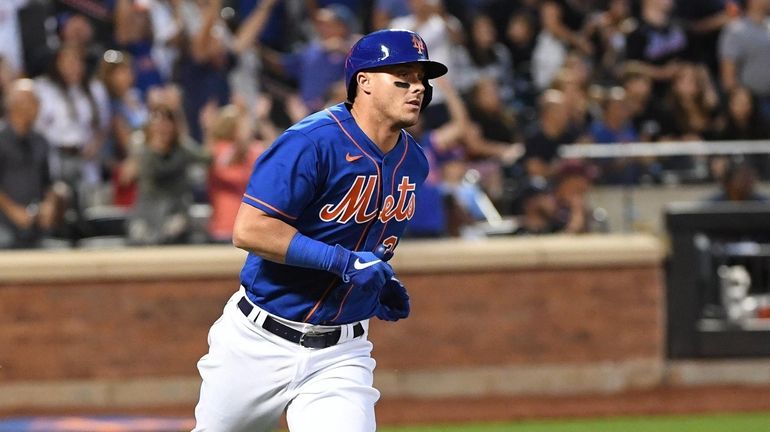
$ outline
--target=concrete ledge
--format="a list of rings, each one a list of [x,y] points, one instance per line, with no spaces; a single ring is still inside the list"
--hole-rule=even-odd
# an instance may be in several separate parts
[[[467,272],[526,268],[605,267],[659,265],[665,254],[664,247],[658,239],[649,235],[555,235],[523,238],[495,238],[478,241],[448,240],[422,241],[404,241],[399,247],[392,263],[399,273]],[[58,281],[102,281],[190,279],[237,277],[246,253],[231,246],[199,246],[130,248],[95,250],[60,250],[0,251],[0,283],[28,283]]]
[[[613,363],[545,365],[541,366],[504,366],[473,368],[449,368],[433,370],[401,372],[392,370],[379,370],[375,372],[375,387],[380,390],[384,398],[414,397],[419,398],[536,395],[562,395],[592,393],[616,393],[624,391],[653,388],[660,382],[664,366],[653,360],[642,359]],[[197,403],[201,380],[197,377],[167,377],[161,378],[73,380],[59,381],[23,381],[0,384],[0,410],[40,408],[126,408],[148,406],[169,406]]]
[[[585,364],[569,364],[502,366],[470,368],[450,368],[416,371],[381,370],[375,371],[375,385],[381,392],[383,398],[400,398],[423,399],[526,396],[552,396],[600,394],[610,395],[639,390],[651,390],[662,387],[683,389],[713,386],[750,386],[765,387],[770,385],[770,359],[705,361],[678,361],[665,364],[654,359],[637,359],[628,361]],[[51,381],[22,381],[0,384],[0,410],[67,408],[122,408],[194,405],[198,399],[200,380],[196,375],[159,378],[73,380]]]
[[[191,279],[213,277],[229,277],[236,278],[246,253],[231,246],[215,246],[195,247],[174,246],[170,247],[126,248],[99,250],[50,250],[4,251],[0,252],[0,283],[26,283],[60,281],[108,281],[170,279]]]
[[[381,390],[383,397],[437,398],[505,396],[540,395],[551,395],[602,394],[654,388],[661,382],[664,369],[662,362],[655,359],[639,359],[617,362],[608,362],[584,364],[519,365],[472,368],[451,368],[432,370],[400,372],[396,371],[381,371],[375,373],[375,387]]]
[[[109,379],[54,381],[31,381],[0,384],[0,409],[9,410],[23,408],[121,408],[177,405],[197,402],[200,386],[200,379],[188,377],[168,377],[162,378],[128,379],[123,380]]]
[[[684,386],[688,387],[718,385],[728,384],[765,386],[770,385],[770,359],[748,359],[744,360],[675,361],[668,364],[665,379],[667,384],[678,387]]]

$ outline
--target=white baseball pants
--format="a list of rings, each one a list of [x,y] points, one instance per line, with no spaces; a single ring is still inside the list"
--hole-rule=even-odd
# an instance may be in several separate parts
[[[290,432],[363,432],[376,430],[374,406],[380,395],[373,385],[373,372],[376,362],[371,356],[372,344],[367,340],[368,322],[362,322],[365,331],[363,336],[354,339],[351,325],[343,326],[340,342],[333,346],[322,349],[311,349],[286,340],[265,330],[261,326],[268,314],[256,306],[247,318],[236,305],[245,293],[242,287],[226,304],[222,315],[212,326],[208,334],[209,352],[200,359],[198,367],[202,380],[199,402],[195,410],[196,426],[193,432],[254,432],[271,431],[275,429],[282,413],[285,411]],[[320,331],[330,328],[278,319],[280,322],[302,331],[313,329]]]

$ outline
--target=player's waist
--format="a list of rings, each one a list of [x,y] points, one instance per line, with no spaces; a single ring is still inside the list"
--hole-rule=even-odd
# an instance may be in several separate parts
[[[241,287],[238,297],[237,306],[241,313],[257,326],[286,340],[310,348],[325,348],[363,336],[368,328],[368,320],[347,324],[330,326],[326,325],[317,325],[289,320],[268,312],[252,302],[248,297],[245,289]]]

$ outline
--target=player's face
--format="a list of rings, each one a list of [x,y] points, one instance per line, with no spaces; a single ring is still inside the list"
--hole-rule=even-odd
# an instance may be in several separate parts
[[[375,104],[387,120],[391,121],[397,128],[404,128],[417,124],[425,91],[423,66],[417,64],[407,64],[384,67],[373,74],[373,93]]]

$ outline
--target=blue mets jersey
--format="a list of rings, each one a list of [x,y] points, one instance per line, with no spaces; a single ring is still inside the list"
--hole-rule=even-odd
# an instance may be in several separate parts
[[[415,209],[415,197],[428,173],[428,162],[422,150],[408,133],[402,131],[396,146],[385,155],[359,128],[345,104],[340,104],[309,116],[285,131],[257,160],[242,201],[289,224],[308,237],[333,245],[338,244],[352,251],[371,251],[382,242],[394,249]],[[334,273],[276,263],[249,253],[240,275],[241,282],[253,302],[269,312],[287,319],[316,324],[345,324],[333,321],[333,317],[342,316],[340,309],[357,307],[343,301],[342,290],[334,290],[342,282]],[[346,310],[345,316],[357,315]]]

